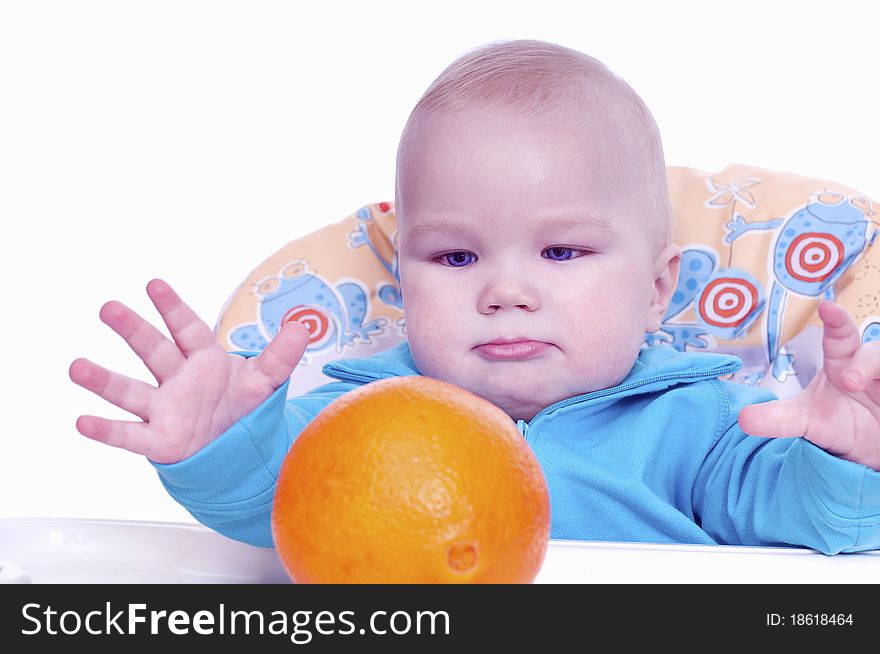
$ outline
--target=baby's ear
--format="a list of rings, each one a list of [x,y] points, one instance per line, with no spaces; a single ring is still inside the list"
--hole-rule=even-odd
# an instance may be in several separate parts
[[[654,266],[654,285],[651,304],[647,318],[646,327],[646,332],[651,333],[657,331],[668,308],[673,294],[677,285],[681,258],[681,249],[678,245],[670,244],[661,250],[655,259]]]

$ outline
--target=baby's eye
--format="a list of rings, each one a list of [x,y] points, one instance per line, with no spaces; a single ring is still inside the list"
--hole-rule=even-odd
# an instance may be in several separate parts
[[[545,249],[542,253],[542,256],[551,260],[558,261],[565,261],[583,256],[587,251],[568,247],[554,246]]]
[[[440,262],[451,267],[464,267],[476,262],[476,256],[472,253],[464,251],[455,251],[440,256],[439,258]]]

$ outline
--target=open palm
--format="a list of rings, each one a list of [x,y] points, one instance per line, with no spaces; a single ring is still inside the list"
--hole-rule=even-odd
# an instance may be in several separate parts
[[[138,417],[139,421],[112,420],[90,415],[80,416],[76,424],[78,431],[87,437],[146,456],[156,463],[175,463],[197,452],[258,406],[289,378],[308,344],[307,329],[298,323],[288,323],[258,356],[247,358],[229,354],[218,343],[211,329],[180,298],[169,285],[161,280],[152,280],[147,286],[147,293],[162,317],[173,339],[169,339],[150,323],[119,302],[109,302],[101,308],[100,318],[124,339],[156,378],[157,387],[106,369],[82,357],[71,364],[69,374],[74,382]]]

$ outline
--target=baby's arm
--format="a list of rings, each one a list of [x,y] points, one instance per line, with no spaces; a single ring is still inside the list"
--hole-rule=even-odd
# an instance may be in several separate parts
[[[742,407],[770,399],[770,392],[730,382],[721,382],[729,408],[719,428],[720,436],[704,461],[695,481],[692,498],[695,515],[701,527],[719,543],[753,545],[787,545],[807,547],[829,554],[880,548],[880,473],[860,464],[838,458],[803,438],[779,439],[753,437],[744,433],[736,421]]]
[[[307,330],[298,323],[289,322],[258,356],[249,358],[228,354],[217,341],[211,329],[179,297],[169,285],[158,279],[147,284],[147,293],[166,324],[173,340],[169,340],[155,327],[121,303],[109,302],[101,308],[100,318],[124,339],[156,378],[157,387],[104,368],[86,359],[75,359],[68,372],[74,382],[138,417],[140,421],[110,420],[95,416],[80,416],[76,424],[78,430],[87,437],[146,456],[154,463],[169,464],[186,459],[202,449],[262,403],[290,378],[308,343]]]

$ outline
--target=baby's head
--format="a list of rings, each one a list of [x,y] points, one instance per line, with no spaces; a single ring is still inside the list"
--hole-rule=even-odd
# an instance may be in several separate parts
[[[408,339],[414,360],[423,374],[460,385],[496,403],[514,419],[531,419],[539,410],[562,399],[615,385],[630,371],[647,332],[656,331],[674,288],[678,270],[678,248],[670,243],[671,219],[664,160],[658,130],[647,108],[631,88],[595,59],[556,45],[532,41],[517,41],[483,47],[452,63],[428,89],[409,117],[398,150],[396,197],[399,232],[399,265]]]

